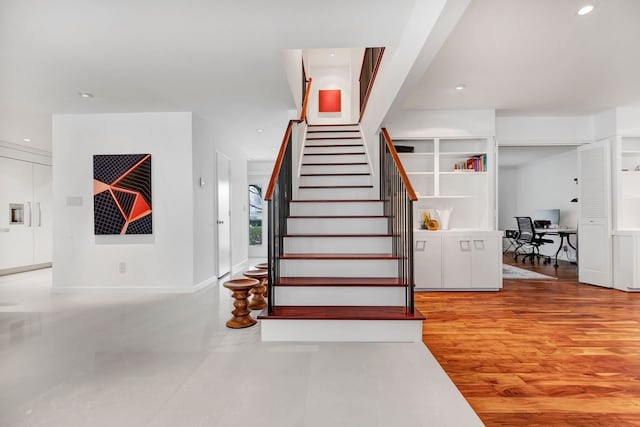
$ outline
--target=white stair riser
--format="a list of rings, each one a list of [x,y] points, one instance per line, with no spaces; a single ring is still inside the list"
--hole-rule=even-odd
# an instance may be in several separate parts
[[[294,202],[290,206],[290,214],[296,216],[323,216],[327,215],[331,216],[340,215],[383,215],[383,210],[384,206],[382,202],[304,202],[300,203]]]
[[[299,189],[297,198],[303,200],[363,200],[378,199],[379,197],[378,192],[371,188],[322,188],[318,189],[303,188]]]
[[[326,125],[314,126],[312,125],[307,128],[307,131],[344,131],[357,130],[359,131],[360,129],[358,125],[352,125],[338,126]]]
[[[392,237],[284,237],[284,247],[285,253],[383,253],[391,253],[392,249]]]
[[[307,145],[304,149],[304,154],[313,154],[344,153],[361,153],[365,151],[363,145],[356,145],[352,146],[350,145],[341,146],[321,147],[311,146]]]
[[[261,321],[261,335],[262,341],[313,342],[422,342],[422,321],[418,320],[286,320],[266,319]]]
[[[303,165],[301,168],[301,173],[366,173],[370,172],[370,168],[366,163],[361,165]]]
[[[361,138],[356,139],[305,139],[305,147],[309,147],[327,145],[335,145],[344,146],[356,144],[363,146],[364,142]]]
[[[398,269],[398,261],[393,259],[389,260],[346,260],[288,259],[280,260],[281,269],[280,274],[284,277],[397,277]]]
[[[347,155],[312,155],[314,156],[304,155],[303,158],[303,163],[307,164],[328,163],[334,164],[337,163],[346,163],[363,162],[367,162],[366,154],[349,154]]]
[[[371,185],[372,180],[370,175],[329,175],[325,176],[319,175],[321,176],[301,176],[299,179],[299,186],[328,186],[351,185]]]
[[[287,218],[287,234],[383,234],[387,233],[388,227],[388,222],[387,218]]]
[[[280,286],[275,289],[274,295],[276,306],[404,306],[405,302],[405,287],[352,287],[284,286]]]
[[[354,137],[359,137],[361,136],[360,132],[318,132],[318,130],[314,130],[311,132],[307,132],[306,139],[321,138],[348,138],[350,139]]]

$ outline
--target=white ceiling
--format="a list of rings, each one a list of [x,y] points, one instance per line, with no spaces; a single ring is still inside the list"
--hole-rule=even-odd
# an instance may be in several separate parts
[[[220,129],[222,135],[235,135],[239,141],[252,141],[245,148],[254,158],[274,156],[270,146],[279,144],[286,122],[287,110],[295,107],[281,60],[281,49],[392,46],[398,42],[415,0],[294,1],[290,0],[263,1],[203,0],[51,0],[1,0],[0,5],[0,141],[24,144],[23,138],[31,138],[33,147],[50,150],[51,114],[160,111],[193,111],[197,117]],[[78,91],[92,92],[96,97],[86,100],[77,96]],[[257,136],[256,128],[261,128],[265,131]]]
[[[593,13],[580,17],[576,12],[588,0],[473,0],[416,88],[404,101],[403,109],[459,109],[496,108],[501,115],[532,114],[585,114],[621,106],[640,105],[640,46],[640,0],[593,0],[597,7]],[[453,88],[460,83],[466,84],[466,90],[459,92]]]

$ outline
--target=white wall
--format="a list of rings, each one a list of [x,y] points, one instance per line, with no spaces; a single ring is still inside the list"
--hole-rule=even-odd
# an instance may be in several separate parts
[[[192,113],[140,113],[134,114],[57,115],[53,116],[53,181],[54,203],[53,288],[57,291],[87,289],[123,289],[149,291],[188,292],[193,289],[193,194],[191,145],[192,141]],[[95,236],[93,226],[93,154],[124,154],[129,153],[152,153],[152,189],[153,235]],[[126,273],[119,272],[121,262],[126,263]]]
[[[386,118],[384,123],[392,138],[446,137],[455,137],[474,136],[491,137],[495,135],[495,111],[487,108],[482,110],[441,110],[406,110],[392,113]]]
[[[217,199],[216,184],[216,151],[226,155],[231,161],[231,256],[232,268],[242,265],[248,259],[248,249],[247,204],[248,200],[247,177],[247,156],[243,149],[242,140],[235,135],[223,133],[221,125],[194,115],[193,126],[193,182],[196,187],[194,194],[194,216],[193,229],[194,237],[193,260],[194,282],[200,285],[217,277],[217,237],[216,214]],[[204,177],[206,183],[204,187],[197,186],[200,177]],[[287,115],[283,114],[282,123]]]
[[[577,149],[557,155],[541,159],[528,165],[515,169],[499,168],[499,224],[501,229],[510,228],[518,229],[514,216],[533,216],[535,211],[539,209],[560,209],[560,224],[572,228],[577,226],[577,204],[569,201],[577,196],[578,188],[574,180],[577,176]],[[557,249],[558,237],[550,236],[555,243],[541,247],[541,253],[553,255]],[[575,252],[570,248],[570,259],[575,259]],[[576,240],[571,240],[574,245]]]
[[[518,179],[518,169],[514,168],[507,168],[499,167],[497,176],[498,182],[498,228],[501,230],[518,228],[514,217],[518,214],[518,198],[517,194],[520,186]]]
[[[508,116],[506,117],[496,117],[496,138],[499,145],[523,146],[538,145],[578,145],[593,141],[593,116]]]
[[[310,124],[340,124],[353,123],[357,122],[357,116],[354,120],[352,113],[352,85],[350,68],[348,65],[327,67],[314,65],[310,65],[309,68],[310,75],[313,79],[309,99],[307,116]],[[318,111],[319,105],[319,99],[318,94],[319,90],[326,90],[329,89],[341,89],[341,111],[333,113],[322,113]]]
[[[282,58],[285,71],[293,99],[297,110],[300,111],[302,104],[302,49],[287,49],[282,51]]]

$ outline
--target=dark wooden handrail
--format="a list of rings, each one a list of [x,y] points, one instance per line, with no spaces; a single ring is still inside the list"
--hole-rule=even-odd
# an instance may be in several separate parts
[[[311,86],[312,78],[308,78],[305,94],[302,106],[300,118],[297,120],[290,120],[286,129],[273,170],[264,198],[265,201],[271,201],[273,197],[273,194],[278,176],[287,147],[288,142],[292,131],[293,124],[302,122],[306,120],[306,113]]]
[[[281,168],[283,160],[287,147],[288,142],[292,131],[293,124],[298,122],[298,120],[290,120],[286,129],[280,148],[274,167],[265,195],[264,200],[268,201],[272,200],[275,187],[279,172]]]
[[[303,100],[302,108],[300,117],[299,121],[301,122],[306,120],[306,115],[308,102],[312,80],[311,76],[307,82],[305,94]]]
[[[402,164],[400,160],[396,150],[388,133],[386,128],[382,128],[381,131],[384,137],[386,145],[392,157],[396,167],[397,168],[405,188],[408,196],[411,201],[417,201],[418,199]]]
[[[376,78],[385,49],[383,46],[379,48],[366,48],[361,67],[360,75],[359,79],[360,83],[360,91],[364,91],[360,96],[360,113],[358,122],[361,122]],[[377,56],[374,61],[372,69],[367,69],[367,61],[368,55],[373,55],[377,53]],[[365,86],[363,89],[363,78],[366,78]]]

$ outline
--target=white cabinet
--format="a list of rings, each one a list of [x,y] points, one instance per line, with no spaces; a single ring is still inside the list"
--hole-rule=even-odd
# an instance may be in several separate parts
[[[443,238],[443,287],[457,289],[465,288],[486,289],[498,289],[502,287],[501,270],[501,238],[497,236],[468,235],[464,236],[447,236]]]
[[[0,271],[51,262],[52,233],[51,210],[52,205],[51,188],[51,166],[38,164],[4,157],[0,157]]]
[[[501,233],[497,231],[474,231],[468,230],[464,232],[452,231],[416,231],[414,233],[414,281],[418,290],[496,290],[502,288],[501,269]]]
[[[625,291],[631,291],[640,292],[640,231],[629,231],[627,232],[616,232],[613,237],[614,281],[614,288]]]
[[[417,289],[442,288],[442,239],[441,235],[434,235],[426,231],[414,232],[414,282]]]

